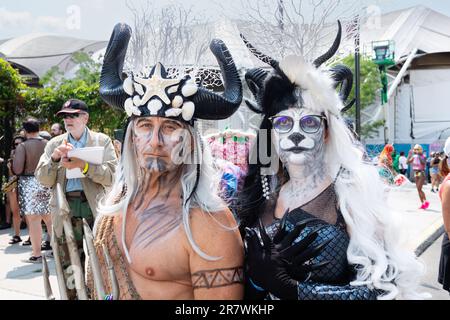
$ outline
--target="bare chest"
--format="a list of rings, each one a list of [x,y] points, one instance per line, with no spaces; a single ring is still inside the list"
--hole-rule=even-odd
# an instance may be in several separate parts
[[[181,214],[178,218],[173,215],[156,214],[152,216],[142,217],[129,215],[129,220],[127,220],[125,240],[131,260],[131,264],[129,264],[129,272],[132,277],[136,277],[141,281],[177,282],[178,281],[185,282],[190,284],[189,259],[188,251],[185,248],[186,239],[182,225]],[[121,239],[121,228],[116,227],[115,230],[118,239]]]

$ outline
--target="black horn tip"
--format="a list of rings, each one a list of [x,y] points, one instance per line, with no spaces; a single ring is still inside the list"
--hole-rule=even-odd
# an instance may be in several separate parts
[[[116,35],[119,34],[123,36],[128,35],[126,36],[131,36],[132,32],[132,30],[130,26],[128,24],[124,23],[117,23],[114,27],[112,35],[112,38],[115,38]]]
[[[256,103],[247,99],[245,99],[245,103],[250,110],[258,114],[263,114],[264,112],[260,109],[258,107]]]
[[[226,44],[220,39],[216,38],[215,38],[211,40],[210,47],[213,46],[222,46]]]
[[[262,52],[257,49],[244,37],[242,33],[240,33],[240,35],[244,43],[251,53],[257,58],[261,61],[269,65],[276,70],[279,71],[279,65],[278,61],[267,55],[262,53]]]
[[[324,63],[330,59],[338,50],[341,42],[342,34],[342,26],[340,20],[338,20],[338,31],[335,39],[331,48],[324,54],[315,60],[313,64],[317,68],[318,68]]]
[[[126,24],[122,23],[117,23],[114,28],[106,50],[105,57],[106,60],[110,59],[114,59],[114,58],[122,55],[121,51],[128,46],[128,43],[131,37],[132,31],[131,27]]]
[[[220,39],[213,39],[210,44],[210,49],[211,51],[216,57],[217,58],[222,61],[230,62],[229,59],[231,59],[231,55],[225,43]]]

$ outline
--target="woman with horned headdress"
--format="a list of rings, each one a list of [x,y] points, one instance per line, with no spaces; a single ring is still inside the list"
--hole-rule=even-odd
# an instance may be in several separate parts
[[[336,53],[340,43],[341,27],[340,22],[338,35],[331,49],[311,65],[298,56],[288,56],[279,62],[261,53],[244,39],[250,51],[273,68],[269,73],[261,68],[249,70],[246,74],[246,81],[257,102],[246,101],[250,108],[263,116],[258,137],[250,160],[249,173],[244,184],[244,190],[239,197],[239,214],[246,252],[246,296],[250,298],[343,300],[366,299],[422,298],[417,289],[423,268],[412,253],[401,249],[398,240],[398,229],[394,226],[391,213],[385,205],[384,188],[375,167],[363,160],[364,150],[344,121],[341,112],[352,87],[352,73],[347,67],[339,65],[332,68],[330,74],[318,68]],[[340,84],[339,94],[335,91]]]
[[[88,282],[93,297],[102,299],[106,296],[114,299],[241,299],[243,295],[243,248],[237,225],[231,213],[216,193],[220,177],[212,170],[210,154],[193,126],[195,119],[219,120],[231,116],[238,108],[242,99],[242,86],[232,58],[224,43],[216,39],[211,42],[210,48],[217,59],[223,75],[225,91],[221,96],[200,87],[188,75],[181,79],[169,78],[163,66],[158,62],[149,73],[134,73],[122,80],[122,69],[131,31],[130,26],[119,24],[115,27],[106,51],[100,81],[100,95],[112,107],[124,109],[129,117],[126,128],[121,159],[111,192],[101,204],[94,229],[96,254],[91,254]],[[115,275],[108,276],[113,268]]]

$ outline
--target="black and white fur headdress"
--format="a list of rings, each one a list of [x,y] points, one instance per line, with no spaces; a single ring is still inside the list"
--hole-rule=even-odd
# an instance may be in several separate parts
[[[103,100],[111,106],[125,111],[129,117],[156,116],[171,118],[188,123],[192,126],[195,119],[216,120],[225,119],[231,116],[238,108],[242,100],[242,85],[237,70],[230,53],[222,40],[212,39],[210,49],[215,56],[221,69],[225,91],[220,95],[212,92],[200,86],[188,75],[180,79],[168,78],[166,70],[162,64],[158,63],[148,72],[134,73],[123,80],[123,66],[132,31],[127,24],[116,24],[108,44],[105,55],[100,80],[100,94]]]

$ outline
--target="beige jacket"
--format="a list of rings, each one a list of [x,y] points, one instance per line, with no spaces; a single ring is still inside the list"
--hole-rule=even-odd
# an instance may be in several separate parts
[[[52,188],[50,203],[50,209],[55,230],[57,236],[61,236],[63,228],[61,219],[58,219],[59,216],[70,211],[65,195],[66,179],[66,169],[57,162],[52,161],[51,156],[53,152],[64,140],[68,140],[68,132],[52,139],[48,142],[35,171],[35,176],[42,185]],[[104,146],[103,163],[99,165],[89,164],[89,168],[85,178],[81,179],[82,186],[90,207],[94,216],[97,217],[97,207],[98,201],[102,198],[106,191],[113,183],[113,178],[118,162],[114,148],[111,139],[105,134],[94,132],[88,129],[88,135],[86,143],[86,147],[97,146]]]

